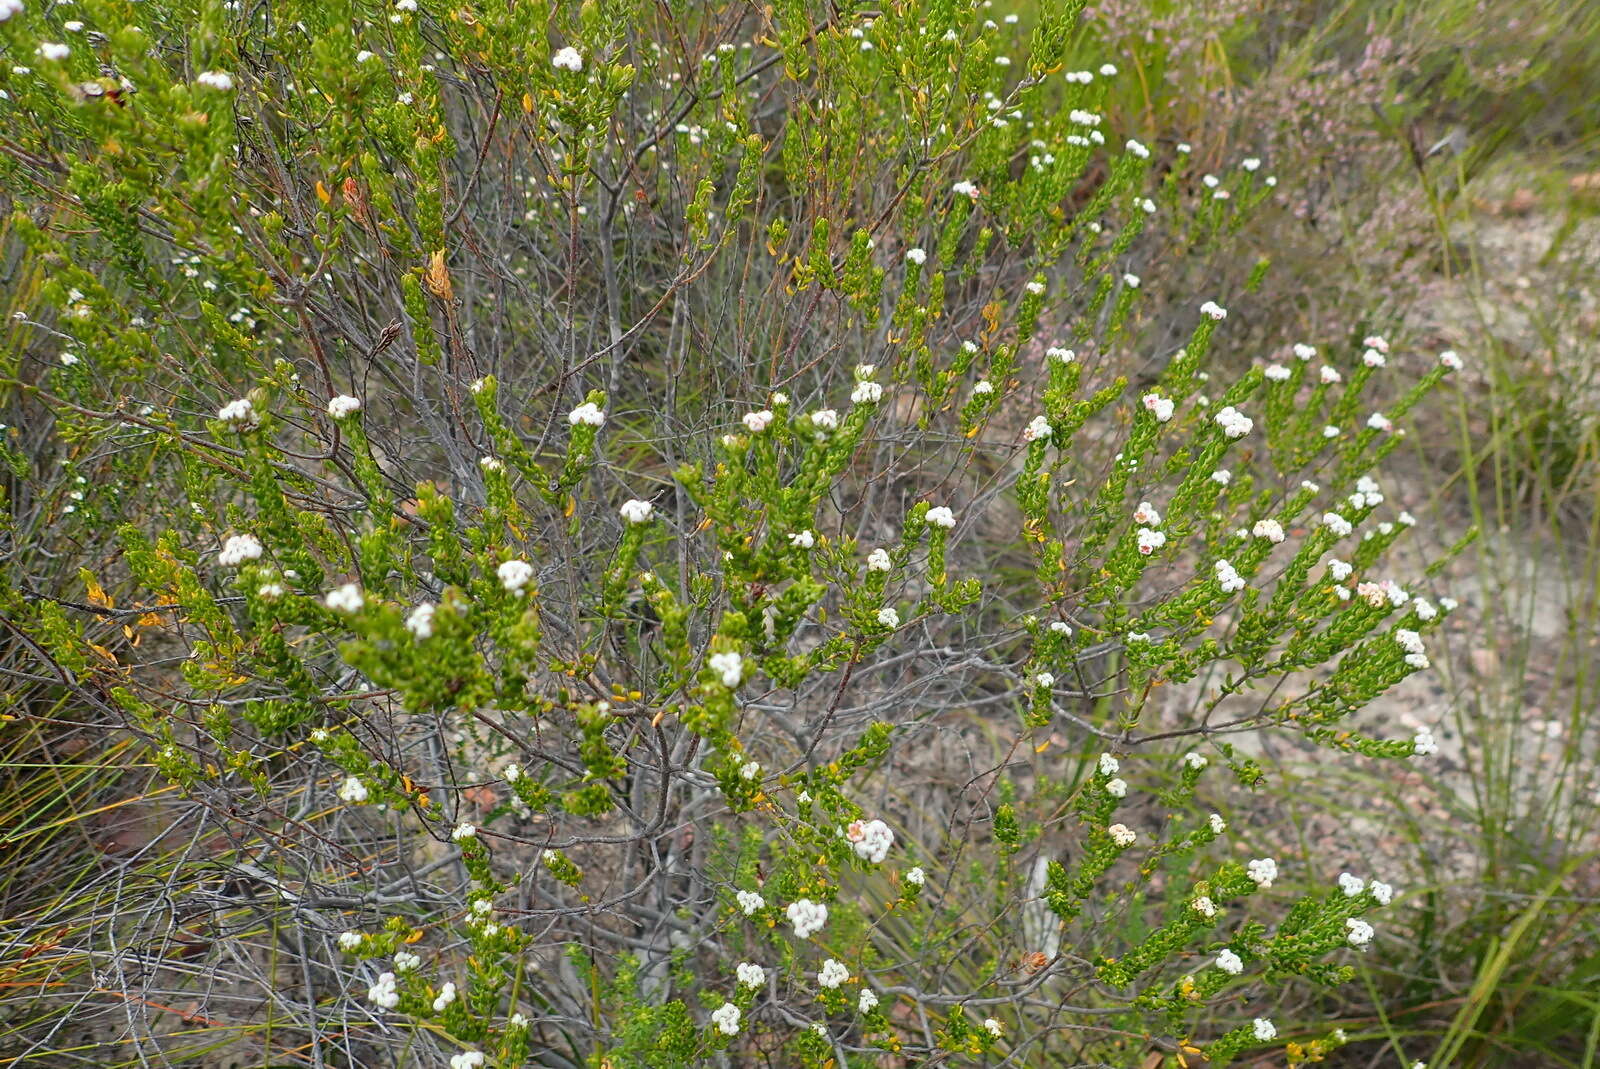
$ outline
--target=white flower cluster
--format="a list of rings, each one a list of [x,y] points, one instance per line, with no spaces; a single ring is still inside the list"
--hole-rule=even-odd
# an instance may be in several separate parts
[[[551,66],[557,69],[578,72],[582,70],[584,63],[581,53],[575,48],[567,45],[552,55]]]
[[[808,529],[791,534],[788,540],[792,547],[803,549],[812,549],[815,545],[815,534]]]
[[[369,795],[368,788],[360,778],[351,775],[345,779],[338,793],[339,800],[352,804],[358,804],[366,801]]]
[[[1224,949],[1218,953],[1215,964],[1222,971],[1231,975],[1239,975],[1243,969],[1243,961],[1232,949]]]
[[[1430,756],[1438,753],[1438,746],[1434,737],[1429,729],[1421,729],[1415,733],[1413,741],[1413,752],[1415,756]]]
[[[741,1011],[737,1005],[727,1002],[711,1013],[711,1019],[713,1023],[722,1034],[730,1036],[737,1035],[740,1029]]]
[[[362,402],[358,398],[347,395],[338,395],[328,401],[327,410],[329,416],[335,419],[343,419],[353,415],[361,410]]]
[[[384,972],[379,976],[378,980],[369,987],[367,993],[367,1000],[381,1010],[393,1009],[399,1003],[399,993],[397,987],[397,978],[394,972]]]
[[[217,418],[234,429],[245,430],[254,428],[260,421],[249,398],[240,398],[226,404],[217,411]]]
[[[1231,439],[1239,439],[1250,433],[1254,425],[1253,420],[1245,416],[1232,406],[1225,406],[1214,418],[1216,423],[1222,428],[1225,435]]]
[[[434,623],[437,607],[432,603],[424,603],[419,605],[408,615],[404,626],[417,640],[423,640],[431,637],[434,632]]]
[[[218,563],[224,567],[236,567],[246,562],[259,559],[263,553],[263,545],[254,535],[242,534],[228,537],[218,555]]]
[[[1191,907],[1195,913],[1208,919],[1214,918],[1217,914],[1218,910],[1212,899],[1206,895],[1199,895],[1191,903]]]
[[[1265,539],[1274,544],[1281,544],[1286,538],[1285,532],[1280,522],[1272,519],[1263,519],[1255,523],[1252,528],[1252,533],[1254,537]]]
[[[1349,521],[1338,513],[1329,511],[1322,518],[1322,525],[1328,528],[1335,536],[1340,538],[1348,536],[1352,532],[1353,528]]]
[[[1363,946],[1370,943],[1375,933],[1373,927],[1361,918],[1352,917],[1346,919],[1347,937],[1350,944],[1354,946]]]
[[[481,1052],[474,1050],[469,1050],[452,1056],[449,1062],[449,1069],[480,1069],[485,1063],[485,1055]]]
[[[869,571],[875,571],[886,572],[890,570],[892,565],[891,559],[886,549],[879,547],[869,553],[866,564]]]
[[[1224,593],[1233,593],[1243,589],[1246,585],[1245,580],[1237,572],[1230,562],[1224,559],[1215,562],[1214,567],[1217,582]]]
[[[1142,403],[1146,409],[1152,413],[1158,422],[1164,423],[1171,420],[1174,410],[1174,403],[1171,399],[1165,398],[1157,393],[1152,392],[1143,396]]]
[[[947,506],[937,506],[928,510],[925,519],[928,524],[945,529],[953,529],[956,522],[953,511]]]
[[[738,652],[730,651],[713,654],[708,658],[708,665],[718,676],[723,685],[731,689],[736,688],[741,682],[743,671],[743,658]]]
[[[626,523],[633,524],[642,524],[650,521],[653,514],[653,506],[651,502],[638,499],[630,499],[620,507],[619,514]]]
[[[438,995],[433,1001],[432,1005],[435,1012],[441,1013],[445,1011],[447,1007],[456,1001],[457,995],[457,989],[454,982],[446,982],[442,987]]]
[[[1024,439],[1030,442],[1049,438],[1053,432],[1053,428],[1044,415],[1035,416],[1024,431]]]
[[[0,22],[4,22],[21,13],[25,8],[20,0],[0,0]]]
[[[1344,871],[1338,878],[1338,883],[1342,892],[1348,897],[1354,897],[1362,893],[1365,888],[1365,882],[1360,878]]]
[[[598,427],[603,426],[606,420],[606,413],[596,404],[592,402],[583,402],[568,413],[568,424],[573,426],[584,425]]]
[[[741,985],[758,988],[765,985],[766,980],[766,974],[764,969],[759,965],[747,962],[741,962],[736,967],[736,978]]]
[[[1267,1018],[1256,1018],[1253,1022],[1253,1034],[1259,1042],[1268,1042],[1274,1039],[1277,1034],[1276,1026]]]
[[[1165,534],[1161,531],[1146,527],[1142,527],[1137,530],[1136,539],[1137,549],[1140,554],[1148,556],[1165,545],[1167,540]]]
[[[1394,632],[1395,641],[1406,651],[1405,663],[1413,667],[1421,669],[1429,667],[1430,662],[1426,655],[1423,641],[1419,633],[1413,630],[1401,628]]]
[[[824,927],[828,917],[828,911],[826,905],[803,898],[787,906],[786,914],[794,929],[796,938],[804,939]]]
[[[842,963],[829,957],[824,963],[817,976],[818,982],[823,988],[832,989],[837,988],[849,978],[849,969]]]
[[[234,89],[234,83],[231,75],[227,72],[219,70],[211,70],[202,72],[196,76],[196,84],[215,90],[225,92]]]
[[[1269,858],[1251,860],[1247,866],[1247,876],[1262,889],[1270,888],[1278,876],[1278,868],[1274,859]]]
[[[1212,301],[1207,301],[1201,305],[1200,310],[1203,315],[1215,321],[1220,321],[1225,320],[1228,314],[1226,309]]]
[[[1107,831],[1114,844],[1120,847],[1127,847],[1133,845],[1137,839],[1137,833],[1125,825],[1118,823],[1110,825]]]
[[[324,597],[324,603],[328,609],[340,612],[353,613],[360,611],[364,605],[364,596],[358,586],[353,583],[347,583],[326,593]]]
[[[736,901],[744,915],[750,916],[764,908],[766,904],[764,898],[757,892],[741,890],[736,893]]]
[[[751,433],[761,433],[769,427],[775,417],[773,412],[769,410],[761,410],[745,414],[742,418],[742,422]]]
[[[846,828],[844,834],[846,839],[851,842],[857,856],[874,864],[882,863],[894,842],[893,830],[882,820],[875,819],[868,821],[853,821]]]
[[[858,1011],[863,1014],[871,1012],[879,1003],[879,998],[876,993],[869,989],[864,988],[859,992],[858,1003]]]
[[[534,570],[528,562],[518,559],[512,559],[501,563],[497,569],[497,576],[504,589],[512,593],[517,593],[524,589],[533,578]]]

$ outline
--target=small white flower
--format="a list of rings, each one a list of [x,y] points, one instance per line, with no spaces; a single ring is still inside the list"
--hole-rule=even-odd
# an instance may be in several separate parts
[[[451,836],[453,840],[459,842],[474,839],[476,836],[477,830],[475,826],[468,822],[462,822],[452,829]]]
[[[993,383],[987,380],[981,380],[974,384],[972,392],[974,396],[987,396],[993,393],[994,389]]]
[[[1243,962],[1237,954],[1230,949],[1224,949],[1218,953],[1215,964],[1222,971],[1231,975],[1239,975],[1243,969]]]
[[[1393,889],[1390,884],[1375,880],[1369,884],[1369,890],[1377,902],[1381,905],[1389,905],[1393,895]]]
[[[327,410],[329,416],[335,419],[341,419],[346,418],[361,410],[362,402],[358,398],[347,395],[338,395],[328,401]]]
[[[259,560],[263,553],[263,545],[254,535],[241,534],[228,537],[218,555],[218,562],[224,567],[232,568],[249,561]]]
[[[623,504],[619,510],[620,515],[624,521],[630,524],[640,524],[648,522],[651,518],[653,513],[653,504],[647,501],[636,499],[631,499]]]
[[[346,951],[354,951],[361,946],[365,938],[362,933],[351,930],[347,930],[339,935],[337,941],[339,947]]]
[[[1353,531],[1352,525],[1339,514],[1334,512],[1327,512],[1322,518],[1322,525],[1328,528],[1337,537],[1346,537]]]
[[[1393,423],[1383,412],[1374,412],[1368,418],[1366,422],[1368,428],[1385,432],[1390,432],[1393,428]]]
[[[252,403],[248,398],[242,398],[230,402],[217,411],[217,417],[220,421],[240,429],[251,429],[259,422]]]
[[[710,655],[707,662],[710,669],[717,674],[723,685],[731,689],[737,687],[741,682],[743,671],[743,658],[737,651],[729,651]]]
[[[1035,296],[1043,294],[1046,290],[1046,286],[1043,282],[1036,280],[1030,280],[1025,286],[1026,291],[1030,294]]]
[[[1073,362],[1076,358],[1073,350],[1061,347],[1051,347],[1046,350],[1046,357],[1051,361],[1064,364]]]
[[[456,1000],[457,992],[456,985],[452,982],[445,982],[438,995],[433,1001],[432,1005],[435,1012],[442,1013],[452,1003]]]
[[[740,776],[746,780],[756,780],[760,774],[761,766],[758,762],[748,761],[741,766],[740,770]]]
[[[1125,147],[1128,152],[1141,159],[1148,159],[1150,155],[1148,148],[1138,141],[1130,138],[1125,144]]]
[[[1338,876],[1338,883],[1345,896],[1354,897],[1362,893],[1365,888],[1364,880],[1345,871]]]
[[[827,921],[828,911],[824,904],[801,898],[787,907],[786,914],[794,929],[796,938],[804,939],[823,927]]]
[[[1156,393],[1151,393],[1143,396],[1142,401],[1143,406],[1160,422],[1164,423],[1171,420],[1174,410],[1174,403],[1171,399],[1165,398]]]
[[[1063,621],[1053,621],[1050,625],[1050,630],[1065,637],[1070,638],[1073,633],[1072,628],[1068,624]]]
[[[1214,918],[1218,912],[1214,902],[1209,896],[1201,895],[1192,900],[1191,907],[1195,913],[1208,919]]]
[[[740,1031],[741,1011],[738,1006],[730,1002],[726,1002],[720,1007],[711,1013],[711,1020],[722,1034],[730,1036],[736,1035]]]
[[[355,59],[358,64],[366,63],[375,58],[375,53],[368,50],[361,50],[356,54]]]
[[[1373,928],[1370,924],[1359,918],[1352,917],[1346,919],[1347,935],[1348,942],[1354,946],[1362,946],[1370,943],[1375,933]]]
[[[1221,835],[1226,831],[1227,825],[1224,819],[1218,813],[1211,813],[1208,818],[1208,826],[1210,831],[1215,835]]]
[[[1136,533],[1136,544],[1139,554],[1150,556],[1155,550],[1164,546],[1167,538],[1163,532],[1142,526]]]
[[[397,978],[393,972],[383,972],[377,981],[368,988],[367,995],[368,1001],[379,1008],[385,1010],[394,1008],[399,1003],[399,994],[397,988]]]
[[[773,422],[774,414],[769,410],[762,410],[745,414],[742,418],[743,425],[752,433],[761,433]]]
[[[1211,474],[1210,479],[1222,486],[1226,486],[1230,484],[1232,480],[1232,472],[1226,469],[1218,469]]]
[[[361,779],[355,776],[351,776],[346,778],[338,793],[339,798],[346,803],[358,804],[367,800],[368,796],[368,789]]]
[[[1242,160],[1241,165],[1243,169],[1249,172],[1254,172],[1260,167],[1261,163],[1259,158],[1250,157]]]
[[[928,510],[925,519],[928,524],[945,529],[953,529],[955,525],[955,517],[951,509],[945,506],[937,506]]]
[[[1454,371],[1461,370],[1464,365],[1462,358],[1453,350],[1447,350],[1440,353],[1439,358],[1439,363],[1449,371]]]
[[[906,883],[913,886],[920,887],[924,885],[926,880],[926,875],[923,869],[919,866],[909,869],[904,875],[904,879]]]
[[[741,962],[736,967],[736,977],[739,983],[746,986],[758,988],[764,985],[766,981],[766,974],[764,969],[759,965],[747,962]]]
[[[1424,729],[1417,731],[1413,740],[1413,753],[1417,756],[1430,756],[1438,752],[1438,746],[1430,730]]]
[[[1041,415],[1033,418],[1024,432],[1023,436],[1025,440],[1030,442],[1049,438],[1054,431],[1046,416]]]
[[[1376,349],[1370,348],[1364,351],[1362,359],[1364,364],[1368,367],[1373,368],[1379,368],[1385,366],[1386,362],[1386,356]]]
[[[1201,305],[1200,310],[1202,314],[1215,321],[1220,321],[1226,319],[1228,313],[1226,309],[1212,301],[1207,301]]]
[[[577,72],[582,70],[584,63],[581,53],[575,47],[567,46],[556,52],[551,59],[552,66],[559,69]]]
[[[1313,346],[1303,343],[1296,343],[1293,347],[1293,351],[1296,357],[1302,361],[1308,361],[1317,354],[1317,349]]]
[[[353,613],[360,611],[364,605],[364,597],[359,587],[353,583],[347,583],[327,593],[324,598],[324,603],[327,608],[340,612]]]
[[[1003,1027],[1000,1021],[993,1017],[984,1019],[983,1026],[993,1037],[998,1038],[1003,1037]]]
[[[876,382],[862,381],[856,384],[852,391],[851,400],[853,404],[861,404],[876,403],[882,400],[883,390],[882,385]]]
[[[803,549],[812,549],[815,544],[815,537],[813,532],[808,529],[790,535],[788,541],[792,547]]]
[[[399,950],[394,955],[393,959],[396,972],[402,973],[409,972],[417,968],[420,964],[421,960],[419,956],[409,951]]]
[[[57,61],[65,60],[70,54],[70,47],[64,43],[52,42],[44,42],[39,45],[36,50],[37,55],[46,60]]]
[[[912,248],[907,251],[905,255],[906,260],[911,263],[919,266],[925,263],[927,256],[926,252],[920,248]]]
[[[1264,375],[1268,380],[1280,382],[1288,380],[1291,375],[1290,369],[1283,365],[1274,363],[1268,366],[1264,371]]]
[[[837,428],[839,421],[837,412],[832,409],[820,409],[811,413],[809,418],[814,427],[820,430],[830,431]]]
[[[1247,866],[1247,876],[1262,889],[1270,888],[1278,875],[1278,868],[1274,859],[1269,858],[1251,860]]]
[[[1203,755],[1194,751],[1189,751],[1184,756],[1183,761],[1190,768],[1197,771],[1204,769],[1208,763],[1208,759]]]
[[[1154,527],[1160,525],[1161,517],[1158,511],[1147,501],[1141,501],[1132,515],[1133,521],[1138,524]]]
[[[1225,406],[1214,418],[1215,422],[1221,427],[1226,437],[1233,439],[1241,438],[1250,433],[1254,426],[1253,420],[1245,416],[1232,406]]]
[[[528,562],[518,559],[512,559],[499,564],[497,571],[498,578],[503,588],[509,592],[516,593],[522,590],[533,578],[534,570]]]
[[[1116,775],[1120,768],[1120,764],[1116,757],[1108,753],[1103,753],[1098,760],[1097,768],[1100,774],[1108,776]]]
[[[817,976],[819,985],[825,988],[836,988],[849,979],[849,970],[843,963],[831,958],[825,961]]]
[[[1113,778],[1106,783],[1104,788],[1107,794],[1115,798],[1122,798],[1126,796],[1128,787],[1125,781],[1120,778]]]
[[[418,9],[417,0],[396,0],[394,6],[397,11],[406,12],[414,12]]]
[[[1215,563],[1214,568],[1217,581],[1223,593],[1233,593],[1243,589],[1247,584],[1228,560],[1220,560]]]
[[[1274,544],[1279,544],[1283,542],[1286,536],[1281,523],[1272,519],[1263,519],[1255,523],[1252,528],[1252,533],[1255,537],[1265,539]]]
[[[1277,1036],[1277,1031],[1271,1020],[1264,1018],[1256,1018],[1253,1022],[1253,1034],[1258,1041],[1269,1042]]]
[[[25,7],[20,0],[0,0],[0,22],[4,22],[23,11]]]
[[[845,830],[845,838],[853,844],[853,849],[857,856],[874,864],[882,863],[893,844],[894,840],[892,829],[882,820],[875,819],[870,821],[852,821]]]
[[[449,1063],[450,1069],[480,1069],[485,1063],[485,1055],[477,1050],[470,1050],[451,1056]]]
[[[883,607],[877,614],[877,619],[879,624],[887,628],[893,629],[898,627],[900,623],[900,619],[899,615],[895,609],[891,607]]]
[[[1114,844],[1120,847],[1131,846],[1137,839],[1137,833],[1122,824],[1118,823],[1110,826],[1107,831]]]
[[[569,426],[585,425],[595,427],[603,426],[607,417],[605,412],[596,404],[592,402],[584,402],[573,409],[568,415]]]
[[[875,992],[869,989],[863,988],[860,993],[858,999],[858,1012],[865,1014],[870,1012],[877,1007],[879,1003],[879,999]]]
[[[736,893],[736,901],[744,915],[750,916],[765,908],[764,898],[757,892],[741,890]]]
[[[872,550],[867,559],[867,567],[869,571],[877,571],[886,572],[890,570],[892,565],[890,555],[886,549],[880,547]]]
[[[434,632],[434,623],[437,607],[431,603],[424,603],[417,606],[409,615],[405,623],[406,628],[417,640],[423,640],[432,636]]]
[[[980,193],[979,189],[973,182],[966,180],[961,180],[953,184],[951,188],[953,193],[975,200],[979,197]]]

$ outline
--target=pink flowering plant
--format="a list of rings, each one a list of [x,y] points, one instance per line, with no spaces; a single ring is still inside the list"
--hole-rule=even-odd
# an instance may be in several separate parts
[[[103,724],[165,782],[193,846],[162,877],[175,895],[212,895],[203,960],[249,996],[204,1011],[235,1023],[270,998],[272,1057],[315,1048],[325,1064],[484,1067],[1128,1063],[1150,1051],[1174,1066],[1274,1049],[1318,1059],[1343,1038],[1271,1021],[1284,992],[1345,981],[1396,893],[1372,875],[1326,872],[1287,843],[1250,851],[1210,801],[1273,788],[1253,743],[1264,732],[1377,761],[1425,760],[1432,735],[1357,731],[1352,715],[1427,662],[1428,638],[1450,610],[1385,563],[1414,520],[1388,503],[1377,475],[1415,408],[1461,364],[1452,353],[1404,382],[1378,324],[1350,323],[1248,366],[1215,358],[1268,268],[1228,238],[1276,184],[1258,161],[1203,182],[1178,148],[1117,135],[1100,113],[1116,65],[1084,47],[1072,3],[1012,19],[977,3],[706,5],[679,13],[630,1],[208,4],[0,1],[5,179],[20,279],[7,336],[7,401],[25,429],[6,438],[4,618],[28,670],[8,709]],[[118,952],[96,985],[150,1001],[193,972],[148,913],[133,908],[62,937]],[[1240,276],[1153,313],[1143,301],[1165,258],[1197,253],[1244,261]],[[134,1040],[164,1050],[171,1038],[138,1023]]]

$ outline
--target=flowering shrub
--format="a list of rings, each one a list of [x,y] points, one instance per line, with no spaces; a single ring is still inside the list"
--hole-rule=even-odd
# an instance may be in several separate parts
[[[738,5],[672,15],[636,2],[211,6],[83,0],[74,6],[3,5],[6,165],[29,282],[11,323],[14,400],[27,431],[8,440],[7,532],[37,554],[10,561],[2,608],[41,692],[129,737],[183,797],[209,860],[257,889],[227,907],[292,934],[294,962],[245,947],[274,1003],[273,1043],[338,1046],[351,1064],[530,1065],[867,1064],[872,1058],[1128,1062],[1132,1035],[1187,1064],[1288,1042],[1292,1058],[1321,1058],[1338,1036],[1283,1036],[1268,1015],[1279,987],[1342,982],[1395,891],[1286,853],[1235,861],[1227,818],[1200,800],[1232,783],[1271,787],[1249,744],[1263,730],[1381,761],[1425,758],[1433,737],[1355,732],[1350,715],[1427,662],[1427,638],[1451,606],[1413,595],[1383,562],[1414,520],[1389,509],[1374,473],[1403,437],[1405,415],[1461,363],[1450,353],[1417,381],[1394,384],[1375,325],[1355,324],[1221,382],[1208,359],[1267,267],[1234,293],[1196,293],[1169,347],[1140,313],[1141,277],[1185,250],[1215,250],[1276,183],[1257,159],[1198,181],[1182,152],[1114,135],[1099,111],[1116,65],[1077,52],[1071,3],[1022,20],[967,2],[893,6],[877,13],[783,0],[762,20]],[[113,926],[92,935],[129,945],[153,975],[174,966],[154,932]],[[66,545],[83,570],[36,581]],[[1272,893],[1286,870],[1320,893]]]

